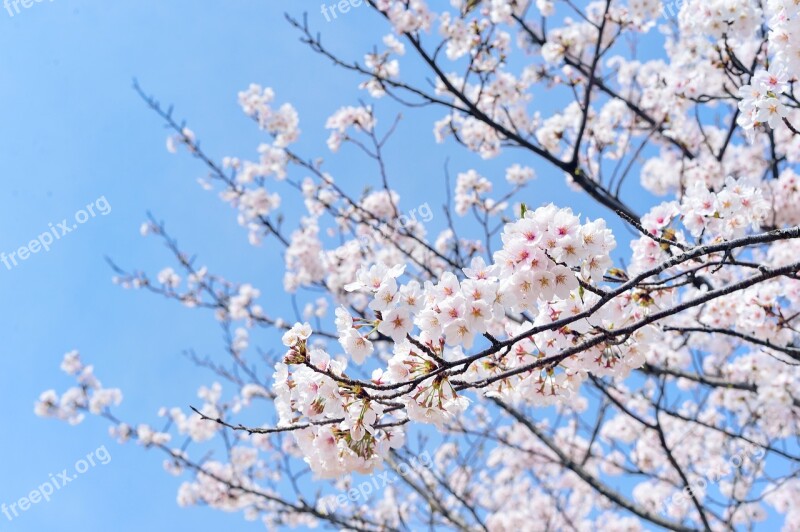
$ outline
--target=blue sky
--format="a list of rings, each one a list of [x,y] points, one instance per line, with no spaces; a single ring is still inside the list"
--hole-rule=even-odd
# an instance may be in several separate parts
[[[141,238],[137,232],[148,210],[167,223],[168,230],[214,271],[236,281],[255,283],[270,300],[269,313],[288,313],[287,299],[280,292],[281,262],[276,247],[251,248],[231,209],[194,183],[204,169],[187,155],[169,155],[163,147],[167,132],[131,89],[132,78],[187,120],[211,155],[253,157],[261,135],[237,107],[236,93],[252,82],[274,87],[279,102],[290,100],[299,109],[304,137],[298,148],[310,156],[325,155],[335,176],[353,190],[375,180],[375,170],[348,150],[332,158],[325,147],[324,119],[339,107],[369,97],[355,88],[359,80],[312,53],[283,18],[285,10],[297,16],[309,10],[309,21],[342,56],[359,59],[382,35],[364,6],[327,23],[317,3],[298,0],[227,1],[173,0],[168,2],[45,0],[12,16],[0,10],[0,159],[3,175],[0,190],[0,251],[11,252],[102,195],[112,205],[111,214],[95,218],[10,271],[0,265],[0,290],[4,302],[0,324],[0,398],[4,407],[0,444],[0,502],[11,503],[104,444],[113,458],[107,465],[94,467],[54,495],[50,503],[40,503],[10,522],[0,515],[0,530],[36,531],[53,529],[110,530],[212,530],[233,525],[242,530],[260,530],[262,525],[206,509],[178,509],[174,498],[180,481],[161,470],[162,456],[134,445],[118,446],[107,434],[107,422],[91,419],[77,427],[33,416],[33,402],[47,387],[62,391],[71,383],[57,368],[65,351],[78,348],[106,386],[121,387],[126,398],[118,413],[126,420],[157,423],[157,408],[193,404],[197,387],[212,382],[210,374],[189,364],[180,353],[190,347],[200,354],[218,354],[222,343],[210,315],[181,308],[145,293],[125,291],[114,285],[104,255],[123,265],[155,272],[170,263],[168,254],[156,241]],[[452,174],[474,167],[494,180],[501,179],[506,165],[515,162],[536,166],[540,177],[530,189],[530,206],[550,200],[594,217],[604,213],[564,186],[562,176],[525,155],[511,154],[489,163],[452,146],[435,146],[431,132],[438,111],[407,111],[387,155],[404,211],[429,201],[436,213],[429,229],[433,233],[445,225],[439,206],[444,199],[443,166],[448,156]],[[378,110],[384,125],[397,109],[389,101],[380,102]],[[623,246],[626,232],[616,231]]]

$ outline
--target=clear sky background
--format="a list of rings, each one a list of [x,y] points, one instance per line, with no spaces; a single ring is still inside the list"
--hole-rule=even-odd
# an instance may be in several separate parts
[[[39,503],[10,523],[0,514],[0,530],[69,530],[100,531],[262,529],[262,524],[203,508],[179,509],[174,499],[181,479],[168,476],[161,467],[163,456],[132,444],[118,446],[107,434],[108,423],[93,418],[78,427],[33,416],[33,405],[40,392],[51,387],[63,392],[72,382],[57,368],[65,351],[78,348],[106,387],[120,387],[126,396],[118,414],[127,421],[159,424],[157,408],[194,404],[196,388],[213,380],[207,372],[190,365],[180,352],[192,347],[200,354],[220,355],[221,335],[210,314],[183,308],[143,292],[126,291],[112,284],[106,254],[123,266],[155,272],[172,262],[159,242],[138,236],[147,209],[164,221],[172,234],[214,271],[238,282],[250,282],[262,288],[268,313],[290,315],[286,297],[280,294],[282,262],[276,247],[251,248],[231,209],[194,182],[205,170],[187,154],[171,155],[163,147],[167,132],[131,89],[132,78],[187,120],[211,156],[235,155],[253,159],[262,135],[238,107],[235,95],[253,81],[275,89],[278,102],[291,101],[300,113],[303,136],[300,152],[329,159],[331,172],[352,191],[377,180],[374,169],[347,150],[332,158],[325,146],[324,120],[341,105],[354,105],[370,96],[357,90],[358,78],[335,68],[298,41],[299,34],[282,17],[309,11],[309,22],[342,56],[360,60],[387,30],[365,6],[327,23],[317,3],[304,0],[113,0],[45,0],[12,16],[0,9],[0,250],[9,253],[102,195],[112,204],[111,214],[95,218],[10,272],[0,265],[0,361],[0,397],[3,407],[0,446],[0,502],[12,503],[103,444],[113,457],[109,465],[94,467],[54,495],[50,503]],[[561,175],[525,154],[509,154],[488,162],[453,146],[438,146],[433,143],[432,124],[442,111],[407,111],[388,154],[393,186],[400,191],[404,212],[428,201],[436,214],[427,229],[434,234],[445,224],[440,208],[444,197],[443,167],[448,156],[452,174],[472,168],[501,183],[506,165],[516,162],[536,166],[539,175],[526,200],[533,207],[550,200],[592,217],[605,215],[582,196],[568,190]],[[388,101],[379,102],[380,117],[389,117],[398,109]],[[620,246],[626,249],[627,233],[614,223]],[[639,198],[639,212],[650,198]]]

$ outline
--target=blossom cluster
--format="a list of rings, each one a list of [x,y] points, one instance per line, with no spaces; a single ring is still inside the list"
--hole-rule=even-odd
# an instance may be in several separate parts
[[[403,433],[398,429],[382,429],[377,426],[384,409],[383,405],[364,397],[357,386],[342,385],[336,379],[344,377],[347,362],[334,359],[323,349],[310,346],[308,340],[312,331],[310,325],[298,323],[283,335],[283,343],[289,348],[283,361],[275,365],[273,389],[276,395],[275,402],[279,417],[279,426],[294,426],[301,419],[306,423],[292,434],[314,473],[321,478],[334,478],[350,471],[371,472],[391,449],[403,444]]]
[[[94,367],[90,365],[84,365],[80,358],[78,351],[71,351],[65,355],[61,365],[62,371],[76,379],[78,385],[70,388],[60,396],[53,389],[45,391],[41,394],[35,406],[36,415],[65,420],[72,424],[77,424],[83,421],[85,411],[95,414],[101,414],[110,406],[119,405],[122,400],[122,392],[117,388],[104,388],[101,383],[94,375]]]
[[[730,240],[743,236],[749,231],[757,229],[766,222],[771,209],[770,201],[763,196],[761,187],[728,176],[718,191],[711,190],[703,181],[695,181],[679,201],[665,202],[651,209],[641,220],[642,226],[648,234],[640,237],[632,242],[633,260],[628,271],[632,274],[647,270],[669,259],[672,249],[664,241],[673,242],[677,245],[684,245],[688,242],[683,227],[695,238]]]
[[[800,30],[800,9],[796,3],[777,0],[766,1],[767,12],[770,17],[769,24],[769,51],[772,58],[769,68],[761,68],[756,71],[749,84],[739,87],[739,107],[741,114],[736,122],[746,130],[751,130],[760,124],[766,124],[772,129],[778,128],[787,117],[789,111],[783,101],[790,81],[796,81],[796,73],[800,67],[800,40],[797,35]],[[743,17],[737,13],[737,20],[756,21],[759,17]]]

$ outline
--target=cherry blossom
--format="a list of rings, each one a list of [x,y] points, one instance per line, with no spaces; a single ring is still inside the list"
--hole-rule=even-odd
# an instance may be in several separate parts
[[[376,23],[375,46],[347,57],[320,37],[310,20],[287,17],[305,45],[351,75],[364,101],[336,102],[327,120],[303,128],[323,135],[314,154],[314,137],[300,139],[300,112],[269,88],[254,83],[238,94],[238,104],[262,136],[251,157],[230,154],[219,162],[198,147],[197,136],[137,87],[139,93],[170,129],[169,152],[182,146],[208,170],[201,186],[220,195],[252,244],[271,254],[262,278],[234,281],[212,272],[151,217],[139,231],[166,244],[173,260],[154,271],[114,266],[115,282],[125,288],[146,290],[201,312],[209,311],[222,332],[224,358],[190,358],[215,376],[184,404],[159,410],[160,424],[119,420],[120,389],[104,387],[76,350],[65,354],[61,367],[71,383],[63,393],[47,389],[34,405],[36,414],[78,424],[90,413],[111,422],[110,436],[163,452],[166,472],[186,479],[178,491],[179,505],[202,505],[260,520],[268,527],[398,530],[431,528],[466,530],[709,530],[799,528],[796,436],[800,427],[800,276],[800,105],[795,91],[800,70],[800,5],[786,0],[690,0],[669,5],[652,0],[569,2],[502,0],[455,0],[438,4],[415,0],[367,2]],[[431,121],[413,137],[465,151],[440,168],[418,161],[415,144],[386,152],[400,127],[400,108]],[[438,217],[424,223],[408,219],[415,186]],[[374,166],[375,176],[340,175],[330,158],[348,165],[357,157]],[[408,158],[416,173],[397,177],[391,163],[397,152]],[[428,450],[433,458],[425,468],[411,468],[413,458]],[[358,492],[367,478],[371,493]]]

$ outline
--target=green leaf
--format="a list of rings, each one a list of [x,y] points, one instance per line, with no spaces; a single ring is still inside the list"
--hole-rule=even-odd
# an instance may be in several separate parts
[[[464,10],[464,14],[468,14],[478,6],[479,6],[482,0],[468,0]]]

